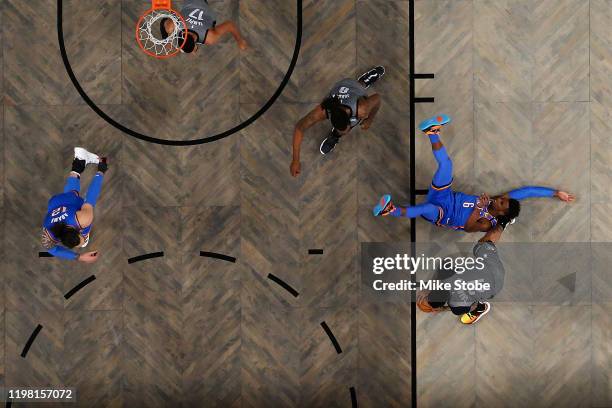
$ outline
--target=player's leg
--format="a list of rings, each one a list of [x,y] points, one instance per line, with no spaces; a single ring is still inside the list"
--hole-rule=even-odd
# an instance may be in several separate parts
[[[359,76],[358,81],[361,82],[366,89],[373,85],[377,81],[384,76],[385,72],[385,68],[382,66],[376,66]]]
[[[434,220],[434,221],[438,219],[440,214],[440,208],[436,205],[429,203],[425,203],[409,207],[396,207],[391,201],[391,195],[383,195],[376,206],[374,207],[373,212],[374,216],[387,216],[415,218],[422,216],[428,219]]]
[[[432,182],[432,187],[436,190],[441,190],[447,188],[452,183],[453,177],[453,164],[444,145],[442,143],[440,139],[440,133],[442,126],[447,124],[452,120],[446,115],[439,115],[421,122],[419,127],[430,139],[433,155],[438,164],[438,167],[434,175]]]
[[[105,158],[101,158],[98,164],[98,171],[93,178],[89,186],[86,194],[85,203],[95,207],[100,194],[102,189],[104,174],[108,168],[107,159]],[[84,228],[81,232],[85,240],[81,247],[85,247],[89,244],[90,233],[93,223],[88,226]]]
[[[103,183],[104,175],[108,168],[107,159],[102,157],[98,165],[98,171],[93,178],[88,188],[85,199],[85,203],[89,204],[95,207],[99,196],[101,192]]]
[[[64,193],[73,192],[80,193],[80,174],[85,170],[86,162],[87,161],[76,158],[74,158],[72,165],[71,171],[68,176],[65,183],[63,191]]]
[[[73,191],[80,193],[80,173],[76,173],[73,169],[73,171],[71,171],[66,180],[64,187],[63,192],[66,193]]]

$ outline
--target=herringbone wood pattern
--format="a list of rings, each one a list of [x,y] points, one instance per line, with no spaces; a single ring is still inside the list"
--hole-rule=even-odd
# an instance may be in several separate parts
[[[0,1],[0,69],[3,100],[0,187],[4,296],[0,316],[0,382],[4,385],[78,387],[80,406],[350,407],[349,387],[355,386],[360,407],[408,406],[411,398],[410,302],[364,301],[359,272],[360,243],[408,241],[410,221],[371,217],[371,204],[388,191],[400,202],[409,201],[408,4],[407,0],[304,0],[304,40],[296,71],[278,102],[259,121],[239,134],[212,144],[185,148],[158,146],[131,139],[107,125],[85,106],[68,81],[57,50],[54,0]],[[549,201],[527,202],[520,219],[504,236],[505,241],[610,241],[610,177],[611,59],[610,0],[416,0],[417,72],[437,74],[434,80],[417,80],[417,96],[435,96],[436,104],[417,105],[417,121],[438,111],[448,112],[455,120],[442,136],[455,162],[455,188],[472,192],[499,192],[530,182],[569,188],[580,196],[572,207]],[[137,131],[167,139],[197,139],[226,129],[249,117],[271,96],[288,67],[294,44],[295,4],[286,0],[210,0],[222,20],[236,20],[252,49],[240,53],[230,37],[193,55],[158,62],[143,55],[133,40],[134,22],[146,7],[145,0],[64,0],[64,28],[69,58],[84,89],[108,114]],[[509,260],[504,298],[477,327],[461,327],[452,315],[417,315],[418,397],[421,406],[610,406],[612,397],[609,262],[605,244],[595,248],[593,282],[577,277],[577,292],[592,291],[593,301],[528,305],[511,294],[556,298],[563,288],[550,277],[526,273],[522,260]],[[111,157],[90,246],[103,256],[97,264],[86,266],[37,257],[40,222],[48,198],[61,189],[75,144]],[[303,172],[297,180],[289,176],[293,124],[321,100],[335,80],[356,75],[378,63],[387,67],[386,77],[372,88],[384,98],[381,111],[370,131],[354,130],[329,157],[321,157],[317,150],[330,125],[318,125],[307,133],[302,150]],[[437,229],[417,219],[418,240],[438,242],[450,250],[457,241],[474,242],[475,236]],[[417,136],[417,188],[427,188],[435,167],[428,141]],[[37,324],[44,326],[25,359],[18,355]],[[127,257],[164,250],[164,257],[127,265]],[[92,274],[97,279],[67,301],[61,296]],[[236,256],[237,264],[198,256],[201,250]],[[299,291],[297,299],[266,277],[271,272]],[[338,355],[319,323],[326,321],[343,349]],[[324,248],[324,255],[307,255],[310,248]],[[92,173],[90,169],[81,182],[85,191]]]
[[[504,234],[504,241],[527,242],[567,242],[610,241],[609,204],[604,204],[610,175],[609,135],[609,51],[610,31],[599,24],[610,12],[610,2],[593,1],[518,1],[490,0],[456,1],[417,1],[417,40],[418,72],[436,72],[436,81],[423,80],[416,96],[436,96],[436,105],[424,105],[416,110],[421,117],[448,110],[460,117],[442,135],[456,167],[455,185],[470,192],[497,194],[525,184],[545,185],[575,192],[579,199],[571,206],[548,200],[524,201],[520,221]],[[474,327],[457,327],[455,316],[418,316],[418,377],[420,405],[433,406],[501,406],[604,406],[610,403],[610,380],[606,370],[611,353],[599,343],[607,337],[602,313],[608,285],[595,281],[595,271],[588,275],[589,262],[577,271],[575,294],[568,299],[566,289],[558,283],[574,260],[554,253],[558,273],[543,275],[531,270],[527,259],[505,259],[507,270],[504,289],[488,316]],[[467,238],[417,222],[419,239],[449,244]],[[426,150],[416,169],[434,162]],[[601,286],[600,301],[591,304],[591,290]],[[567,316],[579,313],[585,318],[562,323]],[[538,300],[538,306],[525,304],[527,299]],[[420,174],[431,175],[432,168]],[[468,127],[473,116],[473,128]],[[421,185],[429,180],[419,179]]]

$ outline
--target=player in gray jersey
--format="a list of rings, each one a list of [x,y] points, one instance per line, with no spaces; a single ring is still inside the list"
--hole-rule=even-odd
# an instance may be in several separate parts
[[[233,22],[229,21],[224,22],[218,25],[216,23],[217,18],[216,14],[209,5],[207,0],[185,0],[184,4],[180,12],[187,25],[188,33],[183,45],[181,51],[185,53],[197,52],[197,45],[212,45],[218,43],[221,38],[227,34],[231,34],[242,51],[248,48],[247,43],[241,35],[237,27]],[[175,28],[174,22],[170,18],[161,19],[160,26],[161,35],[164,39],[168,37],[168,33],[172,33]],[[184,42],[181,35],[180,43]]]
[[[352,128],[360,125],[363,130],[369,129],[381,105],[381,97],[377,94],[368,95],[367,89],[385,74],[385,67],[377,66],[360,76],[357,80],[349,79],[344,79],[338,82],[333,86],[328,95],[323,101],[296,124],[293,137],[293,157],[290,167],[290,174],[295,177],[301,173],[300,150],[304,132],[315,124],[329,119],[332,126],[331,134],[320,144],[320,153],[326,154],[332,151],[342,136],[350,132]]]
[[[417,304],[422,311],[429,312],[437,312],[450,310],[456,315],[460,315],[460,321],[464,324],[473,324],[489,312],[491,305],[486,300],[491,299],[501,291],[504,283],[505,269],[500,259],[495,244],[501,236],[503,229],[497,228],[487,233],[473,248],[473,253],[476,258],[481,258],[484,265],[483,270],[475,269],[469,270],[461,274],[457,274],[452,271],[439,271],[439,273],[446,273],[447,277],[440,279],[440,283],[450,283],[453,289],[446,291],[422,291],[417,298]],[[467,290],[455,287],[455,281],[470,283],[488,284],[490,288],[481,290]]]

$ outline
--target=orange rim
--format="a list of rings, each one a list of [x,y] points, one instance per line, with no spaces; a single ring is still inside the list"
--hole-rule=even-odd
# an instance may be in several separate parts
[[[135,36],[138,44],[141,49],[147,54],[158,59],[164,59],[172,57],[178,54],[185,44],[188,32],[187,25],[186,21],[181,14],[169,7],[161,6],[162,5],[167,5],[171,6],[171,0],[152,0],[152,8],[147,11],[148,12],[143,13],[137,22],[136,27]],[[167,10],[173,13],[179,17],[183,25],[183,29],[184,33],[183,37],[184,39],[181,45],[176,50],[171,53],[164,55],[158,55],[147,50],[142,43],[139,36],[139,29],[144,19],[151,13],[156,10],[160,10],[161,9]]]
[[[161,9],[165,9],[172,10],[171,0],[152,0],[152,9],[154,10]]]

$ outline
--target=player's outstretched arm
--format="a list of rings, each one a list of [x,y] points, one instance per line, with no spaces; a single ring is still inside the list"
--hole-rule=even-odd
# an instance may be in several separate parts
[[[55,257],[68,260],[78,260],[79,258],[79,254],[75,252],[61,246],[58,245],[51,248],[48,248],[48,253]]]
[[[319,105],[304,117],[298,121],[295,126],[293,138],[293,156],[290,168],[290,172],[293,177],[295,177],[300,174],[301,170],[300,159],[300,153],[301,145],[304,134],[305,131],[317,123],[326,120],[326,115],[325,110]]]
[[[380,96],[377,94],[373,94],[367,98],[368,110],[368,117],[362,121],[361,129],[365,130],[369,129],[374,120],[374,119],[380,108],[382,102]]]
[[[96,262],[99,258],[99,254],[97,251],[93,251],[80,254],[68,249],[61,246],[56,246],[48,250],[48,251],[52,256],[68,260],[75,260],[86,263],[92,263]]]
[[[474,223],[470,225],[466,225],[464,231],[469,233],[476,232],[486,232],[490,231],[492,226],[490,221],[489,221],[485,219],[480,219]]]
[[[228,34],[231,34],[241,50],[245,50],[249,47],[246,41],[242,36],[238,28],[234,23],[230,21],[226,21],[209,30],[206,38],[205,45],[212,45],[218,43],[221,38]]]
[[[529,199],[530,198],[555,197],[562,201],[567,202],[571,202],[575,200],[575,195],[559,190],[555,190],[550,188],[537,186],[525,186],[518,189],[513,190],[505,194],[509,198],[519,200]]]
[[[479,241],[480,242],[490,242],[495,243],[499,241],[504,230],[503,226],[498,226],[489,230]]]
[[[46,249],[48,253],[55,257],[67,260],[78,261],[86,263],[92,263],[98,261],[98,252],[94,251],[81,254],[79,254],[69,249],[59,245],[49,237],[47,232],[43,228],[43,233],[42,246]]]

